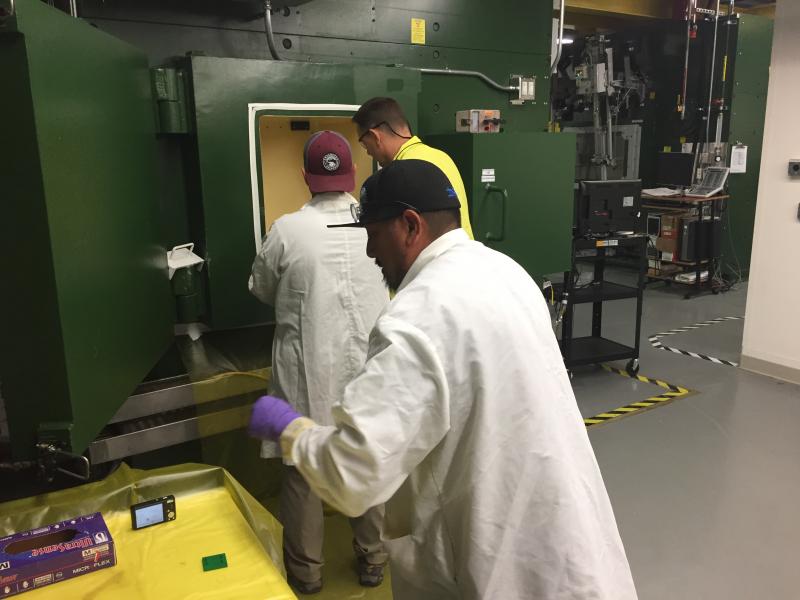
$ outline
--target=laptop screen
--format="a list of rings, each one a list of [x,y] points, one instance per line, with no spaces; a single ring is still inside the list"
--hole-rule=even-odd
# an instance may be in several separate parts
[[[728,173],[728,169],[723,167],[708,167],[705,171],[701,186],[702,187],[706,187],[712,189],[717,189],[724,186]]]

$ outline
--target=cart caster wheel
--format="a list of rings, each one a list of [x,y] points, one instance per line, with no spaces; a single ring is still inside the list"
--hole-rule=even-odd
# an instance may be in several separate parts
[[[626,365],[625,370],[630,376],[634,377],[638,374],[640,367],[638,359],[631,359]]]
[[[711,289],[713,295],[718,295],[720,292],[719,288],[715,288],[717,287]]]

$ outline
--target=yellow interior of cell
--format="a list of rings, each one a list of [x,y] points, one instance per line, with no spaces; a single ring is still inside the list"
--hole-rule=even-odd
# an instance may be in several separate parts
[[[288,115],[262,115],[258,121],[262,183],[262,199],[264,206],[264,231],[266,232],[275,220],[283,215],[297,210],[310,199],[310,194],[302,175],[304,145],[310,136],[320,131],[329,130],[342,134],[349,142],[356,170],[356,190],[360,189],[363,182],[372,172],[373,161],[358,142],[357,129],[350,116]]]

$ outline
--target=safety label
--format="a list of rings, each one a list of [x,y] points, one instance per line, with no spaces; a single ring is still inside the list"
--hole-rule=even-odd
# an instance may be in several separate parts
[[[618,246],[619,242],[619,240],[615,239],[610,239],[608,240],[597,240],[596,243],[596,247],[613,247]]]
[[[494,167],[489,169],[482,169],[481,174],[481,183],[491,183],[496,181],[495,172]]]
[[[425,19],[415,18],[411,18],[411,43],[424,45],[426,44],[425,31]]]

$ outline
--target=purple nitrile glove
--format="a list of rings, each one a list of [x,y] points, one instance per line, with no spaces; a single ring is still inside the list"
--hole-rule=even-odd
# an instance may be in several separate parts
[[[248,429],[249,434],[253,437],[277,441],[286,427],[293,421],[302,416],[297,412],[285,401],[276,397],[267,395],[259,398],[254,404]]]

